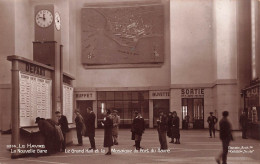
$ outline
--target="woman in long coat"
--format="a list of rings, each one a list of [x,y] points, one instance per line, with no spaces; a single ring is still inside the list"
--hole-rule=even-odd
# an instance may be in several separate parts
[[[105,118],[104,117],[104,121],[102,121],[102,125],[104,126],[104,145],[102,146],[107,147],[108,147],[108,152],[104,155],[111,155],[111,148],[113,145],[112,131],[113,127],[113,121],[112,116],[110,110],[107,110],[107,114]]]
[[[180,144],[180,132],[179,127],[180,121],[178,116],[177,115],[176,111],[174,111],[173,114],[173,121],[172,125],[173,123],[172,127],[173,125],[172,130],[172,137],[175,138],[176,138],[176,140],[175,144]]]

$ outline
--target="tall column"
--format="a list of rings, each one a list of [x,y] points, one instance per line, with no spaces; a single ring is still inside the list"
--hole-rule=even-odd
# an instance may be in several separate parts
[[[232,123],[233,129],[238,129],[239,102],[239,91],[237,83],[237,68],[238,63],[237,54],[237,37],[238,33],[237,24],[237,8],[238,0],[214,0],[213,7],[213,25],[214,33],[213,31],[214,38],[213,45],[214,43],[215,74],[216,84],[214,87],[214,95],[215,107],[221,118],[223,111],[229,111],[229,119]]]
[[[12,133],[11,138],[11,145],[17,146],[13,148],[12,149],[11,158],[17,158],[19,154],[17,151],[17,148],[19,144],[20,132],[19,128],[20,124],[19,105],[19,77],[18,62],[17,60],[13,60],[12,63],[12,98],[11,111],[12,109],[11,116],[12,119],[11,122]]]
[[[153,128],[153,118],[154,120],[153,115],[153,109],[154,111],[153,106],[153,101],[151,98],[149,101],[149,128]]]

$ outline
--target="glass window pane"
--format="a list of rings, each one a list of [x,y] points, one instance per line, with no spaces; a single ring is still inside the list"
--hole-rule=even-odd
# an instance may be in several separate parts
[[[124,107],[125,108],[131,108],[131,101],[123,101]]]
[[[114,92],[106,92],[106,100],[114,100]]]
[[[138,92],[132,92],[132,100],[138,100]]]
[[[115,108],[118,109],[123,109],[124,108],[124,104],[123,101],[115,101]]]
[[[98,100],[106,100],[106,92],[97,92],[98,95],[97,96]]]
[[[123,92],[115,92],[115,100],[123,100]]]
[[[123,99],[126,100],[131,100],[132,94],[131,96],[131,92],[123,92]]]
[[[132,101],[132,108],[137,109],[138,109],[139,112],[141,107],[141,106],[139,101]]]
[[[108,109],[113,110],[115,106],[114,105],[114,101],[106,101],[106,109]]]

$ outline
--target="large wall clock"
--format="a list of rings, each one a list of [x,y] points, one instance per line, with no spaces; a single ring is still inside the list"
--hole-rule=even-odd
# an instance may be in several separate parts
[[[49,27],[52,23],[53,21],[53,16],[51,12],[47,10],[41,10],[36,14],[36,18],[35,20],[37,25],[43,28]]]

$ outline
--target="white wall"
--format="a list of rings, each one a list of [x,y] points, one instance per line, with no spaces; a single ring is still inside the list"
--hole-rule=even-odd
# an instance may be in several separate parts
[[[172,0],[170,5],[171,37],[171,84],[190,84],[213,83],[213,50],[212,52],[213,45],[212,14],[212,1],[204,0]]]

